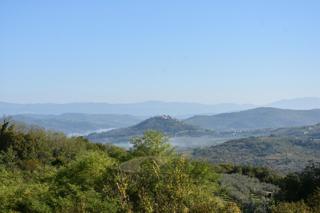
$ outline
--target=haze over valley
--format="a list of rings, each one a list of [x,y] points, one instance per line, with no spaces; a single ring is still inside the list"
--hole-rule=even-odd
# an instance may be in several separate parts
[[[124,147],[128,149],[132,138],[140,136],[147,130],[154,130],[162,132],[170,138],[170,142],[178,149],[188,150],[196,148],[220,144],[229,140],[254,136],[259,136],[271,134],[272,130],[285,127],[294,127],[310,125],[320,123],[320,109],[312,109],[318,105],[319,98],[301,98],[292,100],[280,101],[268,105],[272,106],[281,103],[294,109],[284,109],[268,107],[259,107],[252,105],[222,104],[210,105],[186,103],[154,102],[148,102],[133,104],[106,104],[98,103],[84,104],[80,103],[66,104],[0,104],[3,116],[10,111],[8,106],[16,106],[13,108],[17,113],[28,112],[37,112],[40,114],[21,114],[9,113],[9,118],[15,121],[44,128],[48,130],[62,132],[70,136],[84,136],[93,141],[101,143],[115,144]],[[311,110],[306,107],[301,109],[305,100],[307,105],[313,106]],[[92,114],[93,111],[104,112],[108,114]],[[160,114],[162,109],[169,114]],[[132,116],[124,112],[133,112]],[[69,113],[57,114],[59,112],[67,112]],[[115,112],[124,114],[111,114]],[[216,113],[220,111],[224,113]]]

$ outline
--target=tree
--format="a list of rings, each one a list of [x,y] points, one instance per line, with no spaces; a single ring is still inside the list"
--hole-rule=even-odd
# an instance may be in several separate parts
[[[110,167],[114,166],[114,160],[108,157],[104,152],[98,151],[87,151],[79,156],[65,167],[60,169],[55,177],[54,184],[50,187],[51,195],[51,204],[56,212],[115,212],[116,204],[104,201],[100,192],[100,186],[99,184],[104,175]]]
[[[279,200],[291,202],[298,201],[303,199],[305,200],[306,199],[316,191],[316,189],[320,187],[320,163],[315,163],[311,162],[302,172],[298,172],[290,174],[287,175],[279,184],[281,189],[277,197]]]
[[[113,199],[119,202],[123,212],[232,212],[227,210],[231,208],[240,211],[234,203],[229,204],[217,196],[214,195],[219,191],[218,176],[210,166],[206,163],[194,162],[181,156],[174,156],[162,162],[157,161],[156,158],[147,157],[141,158],[142,162],[139,162],[140,168],[139,170],[124,171],[120,169],[118,170],[109,171],[107,176],[103,179],[104,183],[104,192],[106,196],[113,195]]]
[[[168,142],[168,138],[161,133],[156,131],[146,131],[143,136],[139,137],[136,137],[131,140],[132,145],[133,143],[133,148],[129,151],[135,156],[163,156],[171,154],[173,150],[171,146]]]

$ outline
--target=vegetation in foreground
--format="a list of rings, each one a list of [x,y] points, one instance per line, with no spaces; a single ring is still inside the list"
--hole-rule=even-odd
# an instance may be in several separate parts
[[[134,146],[129,152],[116,147],[91,143],[82,137],[67,138],[62,134],[47,132],[40,129],[18,129],[6,121],[1,125],[0,136],[1,162],[0,167],[0,212],[226,212],[230,211],[235,212],[240,211],[235,203],[223,199],[219,194],[218,175],[209,164],[193,161],[174,153],[163,135],[157,132],[150,131],[139,137],[132,140]]]
[[[148,130],[142,137],[137,137],[132,140],[133,148],[128,151],[109,145],[94,144],[83,138],[79,137],[67,138],[63,134],[48,132],[34,128],[29,129],[17,127],[5,121],[0,127],[0,212],[223,212],[319,212],[320,194],[318,188],[320,184],[320,165],[312,164],[300,173],[289,174],[285,177],[280,177],[267,169],[261,168],[227,165],[215,165],[200,161],[191,160],[174,152],[167,142],[167,138],[160,133]]]

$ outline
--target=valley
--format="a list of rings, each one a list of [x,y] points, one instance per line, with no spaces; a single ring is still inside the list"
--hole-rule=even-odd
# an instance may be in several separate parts
[[[193,158],[207,160],[214,163],[227,163],[247,165],[265,166],[283,173],[302,170],[309,161],[319,161],[320,152],[319,141],[320,130],[316,124],[320,122],[320,110],[290,110],[271,108],[256,108],[238,112],[224,113],[210,116],[196,115],[186,119],[177,119],[168,115],[156,116],[145,119],[141,117],[128,115],[116,115],[82,114],[72,113],[57,115],[47,115],[25,114],[14,115],[10,118],[17,122],[21,122],[27,125],[33,125],[53,131],[60,131],[66,133],[69,137],[82,136],[93,142],[107,144],[113,144],[128,150],[132,148],[132,138],[139,137],[149,130],[161,132],[167,137],[170,144],[179,152],[192,156]]]

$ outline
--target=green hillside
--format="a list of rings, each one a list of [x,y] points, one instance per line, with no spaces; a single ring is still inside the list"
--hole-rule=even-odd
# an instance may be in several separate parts
[[[206,159],[212,162],[221,163],[245,164],[268,167],[284,173],[292,171],[298,171],[304,168],[309,161],[320,161],[320,124],[316,125],[296,128],[284,128],[273,131],[270,136],[256,137],[251,137],[229,141],[217,146],[213,146],[203,149],[195,149],[193,152],[193,157]]]
[[[320,122],[320,109],[312,110],[291,110],[272,108],[257,108],[255,109],[237,112],[220,114],[211,116],[195,116],[185,120],[186,123],[204,128],[213,129],[218,131],[239,130],[247,130],[258,129],[271,128],[292,127],[297,126],[312,125]]]
[[[107,132],[90,134],[87,138],[94,141],[101,142],[112,142],[116,143],[120,141],[129,141],[131,137],[142,135],[146,131],[150,130],[154,130],[162,132],[167,136],[171,137],[174,136],[197,136],[214,134],[214,132],[209,130],[202,129],[175,119],[169,116],[157,116],[148,119],[136,125],[130,127],[112,130]]]

